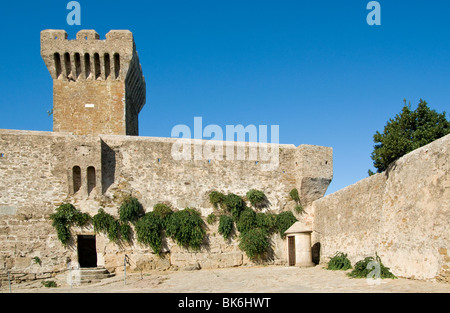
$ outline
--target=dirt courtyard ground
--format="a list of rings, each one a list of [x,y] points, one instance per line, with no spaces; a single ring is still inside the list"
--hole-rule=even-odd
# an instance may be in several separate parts
[[[245,267],[208,270],[151,272],[143,273],[142,278],[139,273],[128,273],[125,282],[123,273],[118,274],[99,283],[71,287],[63,284],[55,288],[46,288],[39,282],[16,284],[12,285],[12,293],[450,293],[450,284],[406,279],[389,279],[377,280],[353,279],[346,276],[346,272],[338,271],[329,271],[320,265],[310,268],[303,268],[279,266]],[[4,283],[0,291],[7,294],[10,290]]]

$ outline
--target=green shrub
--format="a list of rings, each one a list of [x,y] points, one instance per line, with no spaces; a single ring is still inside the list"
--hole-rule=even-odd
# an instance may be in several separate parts
[[[298,214],[303,214],[304,210],[303,206],[301,205],[296,205],[294,209]]]
[[[266,255],[269,249],[270,244],[267,232],[263,229],[259,228],[254,228],[240,234],[240,239],[239,248],[245,252],[249,259],[254,260],[262,260]]]
[[[153,212],[149,212],[137,221],[135,225],[135,229],[138,242],[150,246],[155,254],[159,254],[161,250],[162,242],[162,219],[157,213]]]
[[[112,242],[116,242],[119,240],[120,236],[120,223],[118,220],[114,219],[112,219],[110,224],[107,230],[107,235],[108,239]]]
[[[131,196],[124,199],[119,209],[119,217],[120,221],[125,222],[131,222],[133,223],[137,221],[143,214],[143,210],[141,205],[137,199]]]
[[[354,265],[354,269],[349,273],[347,275],[353,278],[369,278],[373,275],[377,276],[377,267],[379,267],[379,273],[378,273],[380,277],[373,277],[376,278],[389,278],[393,279],[398,278],[391,273],[389,268],[385,267],[382,263],[380,257],[376,254],[375,258],[371,257],[367,257],[359,261]]]
[[[53,288],[57,287],[57,283],[54,281],[42,281],[41,283],[44,287],[49,288]]]
[[[327,269],[332,270],[347,270],[352,268],[350,260],[347,258],[347,254],[345,254],[341,252],[336,252],[336,253],[330,260],[327,266]]]
[[[40,265],[41,267],[42,263],[41,259],[37,256],[33,257],[32,259],[34,263]]]
[[[239,196],[235,194],[231,193],[226,196],[225,199],[224,203],[226,208],[228,212],[230,212],[235,221],[238,220],[239,217],[241,213],[245,208],[246,207],[244,202],[242,198]]]
[[[236,226],[237,230],[241,233],[244,233],[253,228],[256,227],[256,213],[250,208],[245,208],[241,213],[237,222],[236,221]]]
[[[56,230],[59,241],[65,246],[69,243],[71,236],[70,229],[70,225],[65,223],[62,219],[54,218],[52,224],[52,225]]]
[[[131,241],[131,231],[132,233],[131,226],[127,223],[121,223],[120,226],[120,233],[121,239],[122,239],[129,242]]]
[[[208,215],[207,218],[207,223],[211,225],[212,224],[216,222],[217,220],[217,216],[213,213],[212,213]]]
[[[83,213],[79,211],[77,211],[77,213],[74,218],[74,224],[77,226],[81,227],[85,226],[90,223],[91,219],[92,219],[90,215],[87,213]]]
[[[212,204],[215,209],[220,209],[218,208],[223,207],[225,200],[226,196],[223,194],[217,191],[212,191],[209,195],[210,203]]]
[[[169,217],[174,211],[170,205],[162,203],[158,203],[153,207],[153,211],[155,215],[161,219],[161,224],[163,228],[165,228]]]
[[[300,199],[298,191],[295,187],[294,189],[292,189],[289,193],[290,196],[292,200],[296,201],[298,204],[300,201]]]
[[[297,220],[291,211],[286,211],[277,215],[276,220],[276,227],[282,238],[286,238],[284,232],[296,222]]]
[[[80,227],[84,226],[90,222],[91,218],[88,213],[83,213],[78,210],[70,203],[60,205],[57,209],[56,207],[56,212],[50,215],[50,219],[52,220],[52,226],[56,229],[58,238],[63,245],[66,246],[70,240],[71,236],[70,229],[71,226],[75,225]]]
[[[258,227],[266,230],[266,231],[269,235],[273,233],[277,230],[276,225],[277,214],[267,213],[256,213],[256,218],[255,223],[256,221],[256,227]]]
[[[258,208],[263,207],[267,200],[266,196],[263,191],[252,189],[251,190],[247,192],[246,197],[247,195],[247,198],[252,205],[253,207]]]
[[[219,226],[218,231],[224,238],[225,239],[229,239],[230,235],[231,236],[233,228],[233,221],[231,217],[226,215],[221,215],[219,219]]]
[[[187,248],[191,248],[195,250],[199,250],[202,243],[204,239],[206,232],[204,228],[204,223],[201,217],[201,213],[196,210],[191,208],[187,208],[176,212],[170,215],[167,223],[166,230],[167,235],[176,241],[178,245]]]
[[[119,221],[114,218],[111,214],[107,213],[100,207],[97,214],[92,218],[92,222],[94,227],[94,231],[98,233],[101,232],[107,234],[108,239],[113,242],[117,242],[119,238],[120,230],[120,225]]]

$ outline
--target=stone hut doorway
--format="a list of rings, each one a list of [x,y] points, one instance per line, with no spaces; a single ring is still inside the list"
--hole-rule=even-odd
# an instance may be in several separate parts
[[[97,261],[96,240],[95,235],[77,235],[77,242],[78,262],[81,268],[90,268],[97,267]]]
[[[290,266],[295,266],[296,262],[296,258],[295,243],[295,236],[288,236],[288,259],[289,257],[288,264]]]

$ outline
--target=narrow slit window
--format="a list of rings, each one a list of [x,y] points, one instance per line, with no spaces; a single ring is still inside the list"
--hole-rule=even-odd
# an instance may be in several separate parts
[[[93,191],[96,186],[96,175],[95,168],[91,166],[87,168],[87,178],[88,194],[89,194]]]
[[[94,56],[94,63],[95,75],[95,79],[99,79],[101,74],[100,63],[100,58],[98,53],[95,53]]]
[[[114,67],[115,75],[115,79],[118,79],[120,75],[120,55],[117,53],[115,53],[114,56]]]
[[[75,67],[76,77],[74,78],[78,79],[81,73],[81,58],[79,53],[75,53]]]
[[[105,79],[108,79],[111,73],[110,60],[110,55],[107,53],[105,53],[104,55],[104,59],[105,75]]]
[[[59,53],[55,53],[54,56],[55,67],[56,77],[59,79],[62,73],[61,62],[60,54]]]
[[[81,170],[79,166],[74,166],[72,171],[73,185],[73,193],[75,193],[79,191],[81,187]]]
[[[84,56],[85,70],[85,78],[87,78],[89,77],[91,73],[91,69],[90,56],[87,52]]]
[[[70,55],[69,53],[65,53],[64,56],[65,71],[66,77],[69,77],[71,73],[71,62]]]

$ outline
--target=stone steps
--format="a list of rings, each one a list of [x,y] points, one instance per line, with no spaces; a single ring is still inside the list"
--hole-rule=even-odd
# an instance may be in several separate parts
[[[109,273],[109,271],[104,268],[100,267],[96,267],[98,268],[81,268],[80,270],[80,274],[81,282],[82,284],[99,282],[104,279],[107,278],[114,276],[114,274]]]
[[[102,267],[97,267],[95,268],[82,268],[78,270],[67,271],[63,274],[58,275],[57,280],[61,283],[66,284],[70,284],[70,277],[72,277],[72,284],[74,285],[85,284],[89,284],[101,282],[104,279],[115,276],[115,274],[111,274],[108,270]]]

